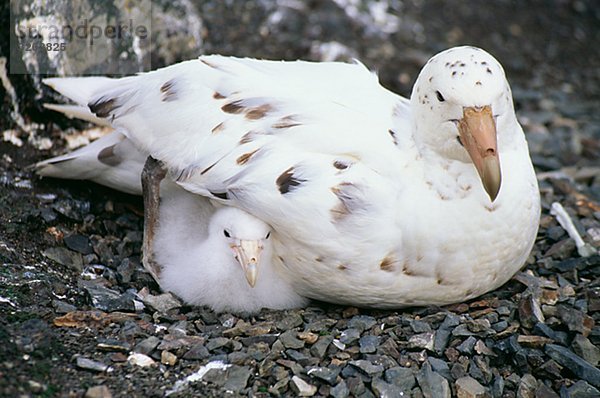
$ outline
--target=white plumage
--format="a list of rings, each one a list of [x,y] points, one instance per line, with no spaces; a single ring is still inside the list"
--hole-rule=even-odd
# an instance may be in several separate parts
[[[269,237],[271,230],[267,224],[239,209],[215,205],[207,198],[189,193],[166,179],[161,185],[161,201],[158,225],[154,240],[155,260],[162,269],[158,282],[162,289],[176,294],[189,304],[210,306],[214,311],[255,312],[263,308],[282,309],[300,307],[308,301],[296,294],[288,282],[278,275],[272,264],[272,245]],[[37,172],[43,176],[71,179],[87,179],[126,192],[140,195],[142,191],[140,178],[146,157],[134,147],[126,137],[118,132],[113,132],[69,154],[39,162],[36,166]],[[242,241],[259,243],[262,252],[258,262],[256,283],[252,288],[246,279],[244,271],[234,251]],[[88,120],[86,109],[76,109],[77,117]],[[60,107],[51,107],[64,113],[64,109]]]
[[[94,83],[93,92],[83,102],[78,88],[86,85],[86,79],[47,79],[48,85],[85,106],[127,135],[136,147],[166,164],[173,179],[185,189],[230,206],[238,207],[273,226],[274,265],[301,295],[337,303],[378,307],[453,303],[475,297],[503,284],[524,264],[536,236],[540,208],[537,184],[523,132],[515,117],[510,90],[501,65],[488,53],[472,47],[458,47],[438,54],[427,63],[418,77],[409,102],[379,86],[376,76],[359,64],[260,61],[209,55],[137,76]]]
[[[189,304],[210,306],[214,311],[255,312],[263,308],[279,309],[301,307],[308,301],[296,294],[289,284],[279,276],[272,266],[272,256],[271,231],[268,225],[243,211],[232,207],[221,207],[214,210],[206,198],[180,190],[170,190],[161,199],[160,216],[159,225],[154,243],[156,262],[162,266],[160,281],[161,287],[176,294]],[[231,246],[238,245],[244,240],[260,242],[262,249],[255,287],[250,286],[239,263],[235,259]]]
[[[89,180],[131,194],[142,195],[141,174],[147,156],[143,155],[124,135],[117,132],[113,132],[100,138],[93,142],[72,152],[37,163],[36,168],[38,174],[48,177]],[[62,112],[62,109],[55,109]]]

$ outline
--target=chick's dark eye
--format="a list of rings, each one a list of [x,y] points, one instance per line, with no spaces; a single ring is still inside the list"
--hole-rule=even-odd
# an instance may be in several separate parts
[[[269,238],[271,234],[271,232],[268,232],[265,238],[265,239],[269,239]]]
[[[445,99],[439,91],[436,91],[436,95],[439,102],[444,102],[445,100]]]
[[[225,237],[229,238],[231,237],[230,233],[226,230],[223,231]]]

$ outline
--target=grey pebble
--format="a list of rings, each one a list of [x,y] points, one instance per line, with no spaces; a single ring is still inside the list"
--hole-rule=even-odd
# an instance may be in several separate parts
[[[317,387],[308,383],[299,377],[297,376],[293,376],[290,382],[290,387],[293,392],[299,397],[312,396],[317,392]]]
[[[388,383],[378,377],[377,377],[372,380],[371,384],[371,388],[373,392],[377,397],[384,398],[389,398],[400,397],[405,393],[401,389],[393,384]]]
[[[378,373],[382,373],[384,371],[384,367],[380,365],[375,365],[370,362],[366,360],[355,360],[348,363],[351,365],[365,374],[365,375],[370,376]]]
[[[363,353],[372,353],[376,352],[378,345],[379,347],[380,340],[380,336],[366,335],[362,336],[359,340],[360,352]]]
[[[57,246],[59,247],[52,247],[45,249],[42,253],[45,257],[58,263],[64,265],[73,269],[80,272],[83,270],[83,258],[81,254],[67,249],[68,248]]]
[[[126,311],[133,312],[137,309],[134,300],[135,299],[134,295],[128,292],[122,294],[117,291],[107,288],[103,286],[90,284],[85,286],[84,287],[94,307],[100,310],[108,312],[121,311]]]
[[[304,347],[304,341],[297,338],[297,332],[294,330],[289,330],[279,335],[279,340],[286,348],[293,349],[299,349]]]
[[[72,234],[64,237],[64,241],[66,245],[69,249],[84,255],[90,254],[94,253],[89,239],[89,237],[78,234]]]
[[[113,370],[109,366],[101,362],[90,359],[84,357],[78,356],[76,359],[76,363],[77,367],[82,369],[89,370],[97,372],[107,372]]]
[[[429,323],[419,320],[410,320],[409,322],[410,326],[414,333],[421,333],[430,332],[432,331],[431,326]]]
[[[217,337],[209,339],[205,346],[208,351],[213,351],[221,348],[224,347],[229,344],[231,340],[229,338],[221,337]]]
[[[589,363],[566,348],[555,344],[547,344],[545,348],[546,355],[548,355],[561,365],[569,369],[573,373],[596,387],[600,387],[600,370]]]
[[[415,335],[414,335],[409,338],[408,345],[409,348],[414,348],[425,349],[432,352],[434,351],[435,332],[427,332]]]
[[[55,310],[58,314],[64,314],[77,310],[77,307],[64,301],[55,299],[53,301],[52,299],[52,304]]]
[[[420,387],[423,392],[424,396],[444,398],[451,396],[451,391],[447,380],[442,376],[432,370],[430,365],[426,362],[417,374],[417,380]]]
[[[449,380],[451,379],[450,369],[448,363],[444,360],[433,357],[429,357],[427,360],[431,366],[432,370],[437,373]]]
[[[363,315],[356,315],[350,319],[348,323],[348,327],[351,328],[358,329],[361,333],[367,330],[372,328],[377,322],[375,318],[371,316]]]
[[[568,395],[569,398],[585,398],[600,397],[600,391],[583,380],[579,380],[567,389]]]
[[[241,366],[233,365],[227,369],[226,374],[226,379],[224,384],[223,389],[227,391],[231,391],[234,393],[238,393],[245,388],[252,373],[250,368],[246,366]]]
[[[340,368],[322,367],[316,367],[308,370],[307,373],[311,377],[319,379],[333,386],[335,383],[340,372]]]
[[[476,380],[471,377],[467,376],[456,380],[455,385],[458,397],[465,398],[484,398],[488,396],[488,391]]]
[[[299,314],[295,313],[291,313],[282,319],[277,322],[275,326],[280,330],[287,331],[287,330],[301,326],[304,322],[302,318]]]
[[[398,387],[401,391],[408,392],[416,385],[416,380],[412,369],[408,368],[398,367],[394,367],[386,370],[384,374],[384,377],[387,382],[392,384]]]
[[[475,337],[471,336],[464,341],[459,345],[455,348],[459,351],[466,354],[472,354],[477,340]]]
[[[333,336],[329,335],[319,337],[317,341],[310,347],[310,351],[311,355],[319,358],[323,358],[329,346],[333,341]]]
[[[99,386],[94,386],[87,389],[84,395],[84,398],[112,398],[112,394],[109,388],[105,385],[97,385]]]
[[[517,391],[517,398],[535,398],[535,392],[538,386],[538,382],[532,374],[526,373],[521,378]]]
[[[349,396],[350,392],[346,383],[343,379],[342,381],[335,386],[330,389],[330,395],[334,398],[346,398]]]
[[[272,345],[279,337],[279,335],[275,334],[262,334],[264,335],[260,335],[254,336],[241,338],[240,340],[244,346],[251,346],[260,343],[265,343],[269,345]]]
[[[86,201],[83,201],[71,199],[60,199],[53,204],[52,207],[55,211],[73,220],[78,221],[83,221],[85,215],[87,215],[90,211],[90,203]]]
[[[344,330],[341,334],[339,340],[343,343],[347,345],[352,344],[358,340],[360,337],[361,333],[360,329],[351,328]]]
[[[191,347],[183,356],[184,359],[189,360],[202,360],[208,358],[210,355],[209,351],[202,342]]]
[[[140,342],[134,347],[134,351],[143,354],[148,355],[159,345],[160,341],[159,337],[153,336],[149,336]]]
[[[574,353],[581,357],[588,362],[593,366],[597,366],[600,361],[600,348],[591,343],[589,339],[578,333],[573,340],[571,344]]]

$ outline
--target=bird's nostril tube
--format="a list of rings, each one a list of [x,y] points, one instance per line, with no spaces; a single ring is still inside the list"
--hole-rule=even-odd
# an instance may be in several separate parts
[[[492,148],[488,148],[486,151],[486,156],[491,156],[495,155],[495,150]]]

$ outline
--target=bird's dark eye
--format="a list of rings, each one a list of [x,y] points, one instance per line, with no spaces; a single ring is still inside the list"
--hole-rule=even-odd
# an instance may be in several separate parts
[[[439,91],[436,91],[436,95],[439,102],[444,102],[445,100],[445,99]]]
[[[269,239],[269,238],[271,234],[271,232],[269,231],[266,236],[265,239]]]
[[[230,233],[226,230],[223,231],[225,237],[229,238],[231,237]]]

